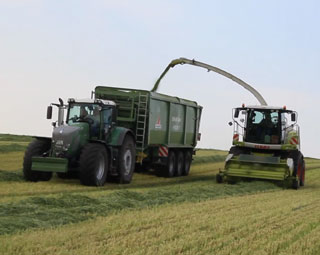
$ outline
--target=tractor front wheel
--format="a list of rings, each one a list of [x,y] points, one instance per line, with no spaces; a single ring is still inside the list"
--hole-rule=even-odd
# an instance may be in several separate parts
[[[48,172],[34,171],[32,169],[32,157],[36,156],[40,156],[44,153],[48,151],[50,148],[51,144],[50,140],[41,139],[37,139],[33,141],[32,141],[27,148],[24,156],[23,169],[23,173],[25,180],[34,182],[41,181],[49,181],[52,177],[52,172]]]
[[[83,149],[80,158],[80,180],[83,185],[92,186],[103,186],[106,180],[108,169],[108,155],[105,146],[101,144],[89,143]]]

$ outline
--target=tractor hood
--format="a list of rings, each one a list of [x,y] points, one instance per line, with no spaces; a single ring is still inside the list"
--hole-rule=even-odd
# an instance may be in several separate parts
[[[53,130],[52,143],[53,153],[55,157],[71,157],[76,154],[81,147],[88,141],[89,137],[89,127],[87,123],[78,123],[71,125],[63,125],[58,127]]]

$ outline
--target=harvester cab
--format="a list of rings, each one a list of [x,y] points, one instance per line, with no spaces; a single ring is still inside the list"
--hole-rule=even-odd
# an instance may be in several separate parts
[[[287,110],[286,107],[254,106],[247,106],[243,105],[241,107],[233,109],[233,144],[226,159],[225,168],[217,174],[217,181],[222,182],[225,180],[232,182],[240,178],[248,178],[278,180],[291,182],[292,187],[296,189],[300,186],[304,186],[304,173],[305,171],[303,155],[300,151],[300,130],[297,121],[297,113],[291,110]]]

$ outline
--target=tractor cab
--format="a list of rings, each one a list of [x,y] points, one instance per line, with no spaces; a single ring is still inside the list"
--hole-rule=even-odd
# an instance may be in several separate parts
[[[60,104],[53,104],[48,107],[47,112],[47,119],[52,119],[52,105],[57,106],[59,110],[58,113],[58,121],[52,123],[55,129],[53,133],[58,133],[60,134],[77,129],[84,130],[88,130],[88,137],[91,139],[105,139],[111,127],[114,123],[116,118],[116,105],[113,101],[96,99],[78,99],[70,98],[68,101],[68,105],[64,105],[62,100],[59,98]],[[67,114],[66,121],[64,118],[64,110],[67,110]]]
[[[286,107],[280,108],[281,107],[259,106],[249,106],[247,107],[243,105],[242,107],[236,108],[233,111],[234,132],[233,137],[233,145],[263,149],[281,149],[281,146],[285,145],[293,147],[299,147],[299,127],[297,124],[297,113],[286,109]]]
[[[67,126],[77,126],[81,123],[86,123],[89,127],[89,133],[91,138],[100,139],[105,139],[115,118],[115,103],[112,101],[103,100],[95,99],[87,99],[81,100],[69,99],[68,102],[69,103],[66,122]]]

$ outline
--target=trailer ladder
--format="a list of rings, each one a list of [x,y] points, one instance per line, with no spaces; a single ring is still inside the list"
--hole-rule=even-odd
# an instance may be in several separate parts
[[[136,144],[137,150],[138,150],[142,153],[143,153],[145,145],[145,137],[146,125],[147,117],[148,99],[148,95],[146,94],[139,93],[139,97],[137,113],[136,135]]]

